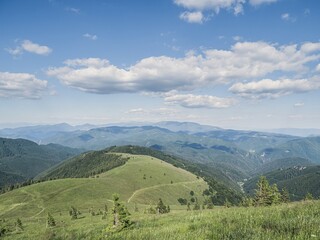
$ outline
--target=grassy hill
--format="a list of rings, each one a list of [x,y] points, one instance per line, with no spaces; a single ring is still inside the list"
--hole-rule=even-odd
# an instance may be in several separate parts
[[[95,151],[87,152],[63,162],[56,166],[40,174],[37,178],[43,180],[47,179],[68,178],[68,177],[75,178],[92,176],[98,173],[104,172],[124,164],[128,159],[119,155],[119,153],[124,153],[136,155],[145,155],[156,158],[173,165],[176,167],[184,169],[206,180],[209,184],[212,192],[216,192],[214,201],[218,204],[223,205],[226,199],[235,204],[240,202],[241,200],[240,194],[231,187],[223,183],[229,179],[223,179],[223,174],[220,174],[219,170],[213,167],[190,161],[149,148],[129,145],[127,146],[115,146],[99,151]],[[219,176],[218,180],[215,176]]]
[[[112,204],[112,194],[118,193],[122,201],[126,202],[131,212],[136,206],[142,211],[150,205],[155,205],[161,197],[166,205],[170,205],[171,209],[186,209],[186,206],[181,206],[177,199],[184,198],[191,202],[191,198],[197,199],[198,202],[202,204],[205,198],[201,193],[210,187],[204,180],[185,170],[153,157],[142,155],[134,155],[119,153],[111,153],[105,152],[104,155],[118,156],[125,160],[125,164],[94,176],[90,178],[70,178],[53,180],[39,183],[17,189],[0,195],[0,219],[13,219],[20,218],[25,221],[35,224],[45,218],[48,211],[56,216],[63,216],[67,219],[68,210],[74,206],[83,213],[87,213],[91,209],[97,212],[105,207],[106,203],[111,210]],[[189,195],[192,190],[194,195]]]
[[[192,199],[196,200],[201,206],[209,196],[203,195],[204,190],[220,186],[218,183],[212,184],[213,180],[205,176],[206,172],[197,165],[151,149],[131,146],[112,147],[102,151],[88,152],[62,163],[48,171],[43,177],[48,176],[59,179],[37,183],[11,191],[0,195],[0,229],[9,229],[3,239],[156,239],[312,239],[312,236],[319,236],[319,202],[294,203],[289,205],[255,208],[227,208],[215,206],[213,210],[206,209],[187,211],[187,206],[179,204],[178,198],[185,199],[194,206]],[[118,193],[121,200],[129,209],[133,223],[130,227],[119,232],[106,232],[107,228],[112,226],[112,193]],[[171,212],[162,216],[155,214],[145,213],[146,209],[156,205],[160,197],[166,205],[170,205]],[[77,220],[72,220],[68,213],[72,205],[81,213]],[[80,176],[102,169],[104,165],[111,166],[109,170],[85,178]],[[55,218],[56,227],[46,227],[47,212]],[[202,178],[184,169],[189,169],[208,180],[209,186]],[[17,218],[21,220],[23,229],[17,228]],[[108,209],[106,217],[102,214],[106,204]],[[112,164],[122,162],[117,167]],[[74,171],[70,171],[73,166]]]
[[[284,169],[280,169],[264,174],[268,180],[270,184],[276,183],[279,189],[282,189],[283,187],[287,188],[290,194],[291,200],[300,200],[304,198],[309,191],[314,197],[320,197],[320,166],[296,166],[290,168]],[[244,184],[244,188],[247,193],[253,194],[256,187],[256,183],[258,182],[259,176],[251,179]]]
[[[16,180],[29,179],[34,177],[41,172],[50,167],[60,162],[61,161],[80,153],[81,151],[78,149],[74,149],[55,144],[39,145],[31,141],[22,139],[14,139],[0,138],[0,171],[6,173],[6,175],[10,174],[11,176],[15,175],[20,177],[15,177]],[[0,187],[11,183],[13,181],[5,181],[5,179],[1,177]]]
[[[230,186],[238,188],[236,183],[241,180],[248,177],[250,172],[261,165],[260,159],[255,153],[251,153],[238,147],[236,141],[226,141],[218,137],[214,137],[214,133],[210,137],[191,134],[184,132],[173,132],[167,129],[154,126],[126,127],[121,127],[115,126],[111,127],[96,128],[88,131],[80,131],[60,133],[51,138],[47,139],[47,142],[52,142],[71,147],[84,148],[88,150],[100,150],[110,146],[136,145],[146,147],[150,147],[189,160],[193,162],[205,164],[214,169],[219,169],[214,176]]]

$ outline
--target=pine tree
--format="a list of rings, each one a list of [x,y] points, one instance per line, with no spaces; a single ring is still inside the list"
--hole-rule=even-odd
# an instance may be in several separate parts
[[[71,206],[71,210],[69,211],[69,215],[70,215],[72,220],[74,220],[78,218],[79,212],[75,207]]]
[[[23,229],[22,220],[21,222],[20,218],[18,218],[15,224],[17,232],[18,231],[22,231]]]
[[[47,227],[52,227],[56,226],[55,220],[54,219],[50,213],[48,213],[47,216]]]
[[[286,188],[282,188],[281,195],[281,201],[282,203],[286,203],[290,202],[290,198],[288,190]]]
[[[245,197],[242,199],[241,206],[245,207],[249,207],[253,206],[253,202],[252,198],[248,197]]]
[[[227,198],[224,203],[224,206],[227,208],[231,207],[231,204]]]
[[[159,201],[156,208],[158,214],[163,214],[168,212],[167,209],[167,208],[164,204],[161,198],[159,198]]]
[[[268,205],[273,205],[280,204],[281,202],[281,195],[276,184],[273,184],[270,188],[270,193],[269,198]]]
[[[114,204],[112,211],[113,215],[113,226],[115,227],[119,227],[123,228],[128,227],[131,223],[130,219],[129,218],[130,214],[125,206],[119,202],[119,197],[117,194],[113,194],[113,198]]]
[[[257,184],[257,187],[255,197],[254,199],[256,207],[257,206],[265,206],[269,205],[270,201],[270,186],[265,176],[261,176]]]
[[[314,199],[311,193],[309,191],[306,195],[304,200],[306,201],[313,200]]]

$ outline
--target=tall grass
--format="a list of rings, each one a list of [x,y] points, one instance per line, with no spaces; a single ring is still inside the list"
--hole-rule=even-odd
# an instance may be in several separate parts
[[[221,207],[217,207],[211,210],[189,211],[174,211],[168,214],[160,215],[151,215],[133,212],[132,219],[135,223],[128,228],[120,231],[108,232],[105,230],[111,226],[111,214],[108,215],[108,219],[102,221],[101,216],[91,216],[87,213],[83,214],[83,218],[75,220],[70,220],[69,216],[64,215],[55,217],[58,226],[50,229],[45,228],[45,219],[37,219],[30,223],[23,221],[25,228],[23,232],[14,232],[3,239],[101,239],[130,239],[137,240],[150,239],[169,240],[222,239],[234,240],[244,239],[248,240],[253,239],[271,240],[276,239],[294,239],[298,240],[315,239],[320,239],[320,201],[309,201],[307,202],[297,202],[278,206],[250,208],[236,207],[227,208]]]

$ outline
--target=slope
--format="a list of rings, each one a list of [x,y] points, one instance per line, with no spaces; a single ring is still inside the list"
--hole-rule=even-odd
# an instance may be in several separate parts
[[[134,145],[149,147],[169,153],[191,161],[208,165],[215,169],[220,169],[220,172],[214,177],[224,176],[221,178],[226,184],[230,180],[235,186],[238,181],[248,177],[250,172],[262,164],[259,158],[256,154],[238,148],[235,142],[227,141],[218,138],[194,135],[183,132],[173,132],[166,129],[153,126],[129,127],[115,127],[108,127],[92,129],[88,131],[80,131],[69,133],[60,133],[46,141],[57,143],[71,147],[77,147],[84,148],[88,150],[96,150],[103,149],[108,146]]]
[[[302,138],[289,141],[285,143],[279,145],[273,148],[267,148],[261,151],[260,154],[263,158],[264,161],[270,161],[276,159],[292,157],[299,157],[307,159],[316,164],[320,164],[320,137],[308,137],[306,138]]]
[[[28,140],[20,139],[12,139],[0,138],[0,171],[4,172],[8,174],[12,174],[17,175],[24,179],[32,178],[41,172],[65,159],[66,159],[80,153],[80,150],[62,146],[56,144],[40,145]],[[11,184],[9,182],[1,182],[0,186],[1,185]]]
[[[157,203],[160,196],[166,204],[170,204],[174,208],[180,208],[177,199],[181,197],[186,198],[192,189],[200,202],[203,202],[202,192],[209,187],[207,183],[202,179],[187,171],[155,158],[149,156],[145,156],[124,154],[119,154],[122,158],[126,159],[126,164],[95,176],[94,178],[73,178],[61,179],[43,182],[20,188],[0,195],[0,218],[17,217],[21,216],[32,218],[37,216],[42,217],[48,212],[54,213],[67,212],[71,205],[75,206],[83,212],[87,212],[90,208],[97,209],[102,209],[105,203],[111,206],[112,193],[119,193],[122,200],[128,202],[131,209],[135,203],[144,206]],[[166,194],[161,195],[164,190]]]
[[[266,173],[265,175],[268,180],[270,184],[277,184],[278,188],[281,189],[286,187],[290,194],[291,200],[300,200],[304,198],[307,193],[311,193],[314,197],[318,198],[320,195],[320,166],[295,166],[290,168],[284,169],[280,169],[270,172]],[[247,193],[253,194],[256,187],[256,183],[258,182],[259,176],[251,179],[244,184],[244,188]]]
[[[254,174],[257,175],[262,174],[276,170],[280,169],[284,169],[296,166],[310,166],[314,165],[311,161],[303,158],[297,157],[291,157],[287,158],[284,158],[278,159],[268,162],[267,162],[255,170]]]

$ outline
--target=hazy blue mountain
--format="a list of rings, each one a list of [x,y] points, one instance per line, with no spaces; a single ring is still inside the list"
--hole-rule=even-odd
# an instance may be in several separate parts
[[[171,131],[176,132],[193,133],[206,132],[214,130],[218,130],[222,129],[217,127],[206,125],[202,125],[197,123],[189,122],[185,122],[167,121],[162,121],[164,122],[160,122],[153,124],[150,125],[155,126],[167,129]]]
[[[204,136],[199,136],[182,132],[175,132],[162,128],[154,126],[128,127],[108,127],[92,129],[88,131],[79,131],[68,133],[59,133],[46,141],[57,143],[71,147],[78,148],[84,148],[88,150],[98,150],[103,149],[109,146],[118,145],[135,145],[149,147],[179,156],[192,161],[211,165],[220,170],[225,177],[237,181],[242,179],[248,177],[249,172],[260,166],[261,162],[257,155],[238,148],[234,142],[229,142],[216,138],[211,138]]]
[[[268,148],[264,149],[259,153],[262,158],[265,162],[271,161],[276,159],[292,157],[299,157],[307,159],[316,164],[320,164],[320,137],[309,137],[307,138],[301,138],[288,141],[273,148]]]
[[[10,138],[21,138],[29,140],[34,141],[40,144],[42,141],[53,136],[58,133],[63,132],[70,132],[78,130],[88,130],[98,126],[88,124],[73,126],[70,125],[65,123],[60,123],[62,124],[48,125],[42,125],[30,126],[14,128],[9,128],[1,129],[0,131],[0,135],[1,137]]]
[[[308,129],[290,128],[281,128],[277,129],[272,129],[266,130],[264,131],[269,132],[283,134],[295,136],[306,137],[316,136],[320,136],[320,129],[306,128]]]
[[[311,166],[315,164],[311,162],[312,161],[303,158],[297,157],[291,157],[287,158],[283,158],[270,161],[272,162],[267,162],[262,165],[257,169],[254,172],[254,174],[258,174],[259,175],[267,173],[275,170],[284,169],[296,166]]]
[[[194,135],[205,137],[224,140],[225,141],[234,143],[240,148],[244,149],[253,153],[265,148],[269,147],[273,147],[286,142],[290,140],[297,139],[298,137],[280,134],[260,132],[254,131],[234,130],[228,129],[221,129],[207,132],[197,133]]]

